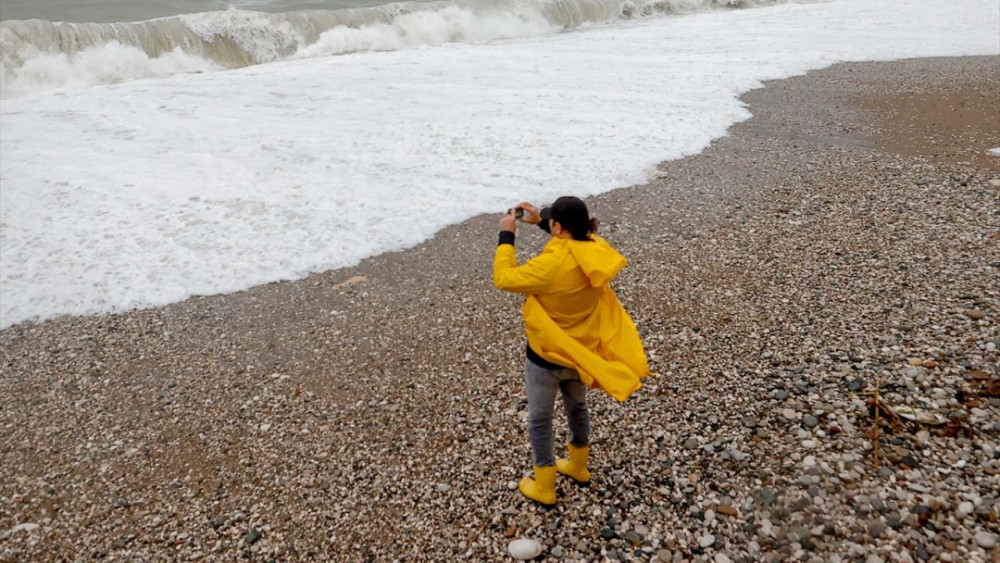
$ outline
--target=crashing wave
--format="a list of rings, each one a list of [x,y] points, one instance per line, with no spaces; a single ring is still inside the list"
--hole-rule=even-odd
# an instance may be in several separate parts
[[[526,37],[574,29],[581,26],[637,18],[774,4],[777,0],[510,0],[488,2],[481,0],[403,2],[363,8],[272,13],[238,10],[198,13],[130,23],[63,23],[40,20],[0,21],[0,98],[65,87],[82,87],[176,74],[236,68],[292,58],[336,55],[357,52],[394,50],[457,42],[475,42]]]

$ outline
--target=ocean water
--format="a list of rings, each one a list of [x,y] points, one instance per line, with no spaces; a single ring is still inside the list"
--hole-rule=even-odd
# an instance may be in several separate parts
[[[162,305],[194,295],[222,293],[355,263],[368,256],[412,246],[444,227],[482,212],[498,212],[523,198],[541,203],[564,194],[590,195],[641,182],[656,163],[696,153],[749,114],[737,96],[769,79],[784,78],[838,62],[932,56],[1000,54],[1000,4],[995,0],[837,0],[825,2],[522,0],[507,2],[432,2],[344,8],[326,4],[261,2],[241,9],[187,13],[184,0],[162,3],[175,8],[149,12],[163,18],[144,22],[83,25],[12,19],[17,3],[4,0],[0,32],[0,327],[67,314],[91,314]]]

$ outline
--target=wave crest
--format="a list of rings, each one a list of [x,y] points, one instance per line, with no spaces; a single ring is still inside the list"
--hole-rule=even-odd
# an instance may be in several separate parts
[[[326,56],[362,51],[403,49],[453,42],[475,42],[531,36],[573,29],[583,25],[641,17],[773,4],[782,0],[501,0],[447,0],[432,2],[401,2],[366,8],[273,13],[236,10],[190,14],[139,22],[98,24],[59,23],[40,20],[0,21],[0,97],[11,97],[63,87],[81,87],[175,74],[235,68],[291,58]]]

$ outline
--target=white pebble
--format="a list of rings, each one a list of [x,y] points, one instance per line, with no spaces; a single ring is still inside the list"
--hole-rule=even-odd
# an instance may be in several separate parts
[[[508,547],[509,554],[516,560],[529,560],[534,558],[541,554],[542,550],[542,545],[536,540],[525,538],[521,538],[511,542]]]

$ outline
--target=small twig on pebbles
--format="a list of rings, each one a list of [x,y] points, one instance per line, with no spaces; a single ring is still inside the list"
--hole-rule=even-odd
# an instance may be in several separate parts
[[[874,437],[874,462],[876,470],[879,468],[879,413],[880,399],[879,392],[881,384],[881,374],[877,378],[875,392],[875,400],[876,404],[874,422],[875,420]]]

